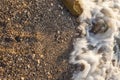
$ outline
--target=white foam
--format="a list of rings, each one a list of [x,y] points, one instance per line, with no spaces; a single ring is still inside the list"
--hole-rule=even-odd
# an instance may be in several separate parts
[[[83,8],[84,10],[82,15],[80,15],[79,20],[81,24],[80,23],[79,29],[80,27],[83,32],[83,35],[87,35],[81,38],[77,38],[73,44],[74,45],[74,49],[72,53],[71,52],[70,61],[68,61],[72,64],[84,64],[84,67],[82,71],[80,70],[76,71],[78,72],[73,73],[73,80],[120,80],[120,52],[119,47],[115,40],[116,40],[115,37],[118,37],[119,39],[118,33],[119,35],[119,31],[118,29],[120,26],[120,0],[98,0],[98,2],[96,2],[93,0],[79,0],[80,2],[82,1]],[[92,21],[93,21],[97,18],[98,18],[101,17],[107,22],[109,27],[107,31],[105,33],[101,33],[95,34],[92,32],[90,32],[91,27],[92,25]],[[116,46],[116,52],[112,49]],[[104,11],[104,9],[106,10],[108,11]],[[100,11],[103,10],[103,12]],[[80,65],[79,67],[81,67]]]

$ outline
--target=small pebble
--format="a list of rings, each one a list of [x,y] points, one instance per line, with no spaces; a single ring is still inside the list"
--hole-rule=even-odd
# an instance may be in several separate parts
[[[61,9],[62,9],[64,8],[60,5],[57,6]]]
[[[24,80],[24,77],[21,77],[21,80]]]
[[[40,60],[38,58],[37,63],[40,64]]]
[[[57,31],[57,34],[60,34],[60,31]]]
[[[30,68],[30,65],[27,65],[28,68]]]
[[[33,60],[35,58],[35,54],[33,54],[32,56]]]
[[[53,6],[53,3],[51,3],[51,6]]]
[[[44,58],[44,55],[40,55],[40,58]]]
[[[52,78],[52,74],[51,76],[50,72],[47,72],[48,76],[48,79]]]

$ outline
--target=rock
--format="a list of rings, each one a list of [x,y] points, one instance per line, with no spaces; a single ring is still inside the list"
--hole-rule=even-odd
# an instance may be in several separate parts
[[[78,0],[62,0],[64,4],[73,15],[78,16],[83,12],[83,9],[82,9],[80,4]]]

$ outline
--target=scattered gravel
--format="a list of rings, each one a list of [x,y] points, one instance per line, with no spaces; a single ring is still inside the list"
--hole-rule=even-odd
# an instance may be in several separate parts
[[[75,31],[75,27],[79,24],[76,23],[76,17],[72,16],[62,3],[61,0],[1,0],[0,3],[0,80],[70,80],[72,71],[72,66],[68,64],[68,62],[69,54],[72,49],[72,39],[74,36]]]

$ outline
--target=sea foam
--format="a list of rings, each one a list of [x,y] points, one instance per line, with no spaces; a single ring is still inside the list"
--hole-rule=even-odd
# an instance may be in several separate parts
[[[79,0],[80,3],[82,1],[83,11],[83,12],[79,17],[79,19],[80,25],[78,26],[81,31],[83,36],[79,38],[76,38],[74,42],[73,41],[74,49],[70,55],[70,63],[76,65],[77,63],[77,71],[74,72],[73,75],[72,79],[75,80],[120,80],[120,52],[119,48],[120,44],[119,41],[120,36],[119,32],[120,22],[120,1],[118,0],[97,0],[99,1],[95,0]],[[101,32],[99,30],[97,34],[92,31],[91,30],[94,25],[93,26],[93,22],[96,22],[99,18],[102,20],[104,20],[108,27],[108,28],[105,32]],[[95,27],[97,27],[96,25]]]

